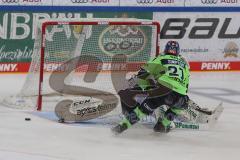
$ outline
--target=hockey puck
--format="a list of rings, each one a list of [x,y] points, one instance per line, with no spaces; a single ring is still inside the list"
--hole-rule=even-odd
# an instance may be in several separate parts
[[[30,118],[25,118],[25,121],[30,121],[32,119]]]

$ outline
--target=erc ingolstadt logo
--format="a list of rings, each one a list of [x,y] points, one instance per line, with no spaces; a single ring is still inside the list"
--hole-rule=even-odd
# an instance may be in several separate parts
[[[101,34],[99,40],[99,46],[102,51],[107,54],[111,56],[115,55],[116,54],[123,54],[129,56],[133,56],[137,54],[141,51],[146,47],[147,39],[147,38],[144,32],[143,33],[143,29],[137,26],[132,26],[123,25],[119,26],[111,26],[106,28]],[[151,37],[151,35],[147,35],[147,36]]]

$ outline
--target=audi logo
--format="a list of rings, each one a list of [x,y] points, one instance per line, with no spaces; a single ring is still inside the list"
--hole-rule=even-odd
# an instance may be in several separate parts
[[[153,2],[153,0],[136,0],[138,4],[152,4]]]
[[[88,0],[71,0],[72,3],[88,3]]]
[[[20,1],[18,0],[2,0],[3,3],[18,3]]]
[[[202,0],[200,1],[204,4],[215,4],[219,1],[217,0]]]

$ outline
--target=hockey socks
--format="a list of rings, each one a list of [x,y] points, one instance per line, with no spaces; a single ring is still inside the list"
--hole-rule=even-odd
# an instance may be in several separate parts
[[[115,134],[119,134],[131,127],[132,125],[136,123],[141,119],[146,116],[146,114],[142,112],[139,108],[140,107],[136,107],[133,111],[134,112],[127,113],[123,116],[125,116],[121,122],[116,126],[112,128],[112,130]]]
[[[173,107],[169,109],[164,113],[165,114],[161,117],[159,117],[157,122],[154,127],[154,131],[156,132],[160,132],[167,133],[170,131],[171,127],[171,122],[173,121],[174,117],[181,114],[183,110],[184,109],[175,108]]]

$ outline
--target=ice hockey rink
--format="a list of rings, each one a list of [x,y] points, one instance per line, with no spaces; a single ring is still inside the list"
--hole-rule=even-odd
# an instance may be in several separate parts
[[[75,124],[64,124],[39,116],[36,113],[22,110],[9,108],[3,105],[0,106],[0,160],[90,160],[94,159],[103,160],[141,160],[153,159],[174,160],[178,159],[185,160],[223,160],[235,158],[239,156],[240,141],[239,137],[240,129],[240,76],[240,72],[193,72],[191,76],[190,97],[202,106],[208,107],[212,108],[222,101],[225,109],[214,129],[208,130],[195,131],[186,129],[176,129],[167,134],[154,133],[152,129],[144,127],[133,128],[118,136],[113,135],[110,130],[110,126],[98,125],[81,123]],[[0,94],[2,99],[5,96],[13,94],[20,90],[26,75],[18,74],[0,74],[0,81],[1,87]],[[30,121],[25,121],[26,116],[32,119]]]

